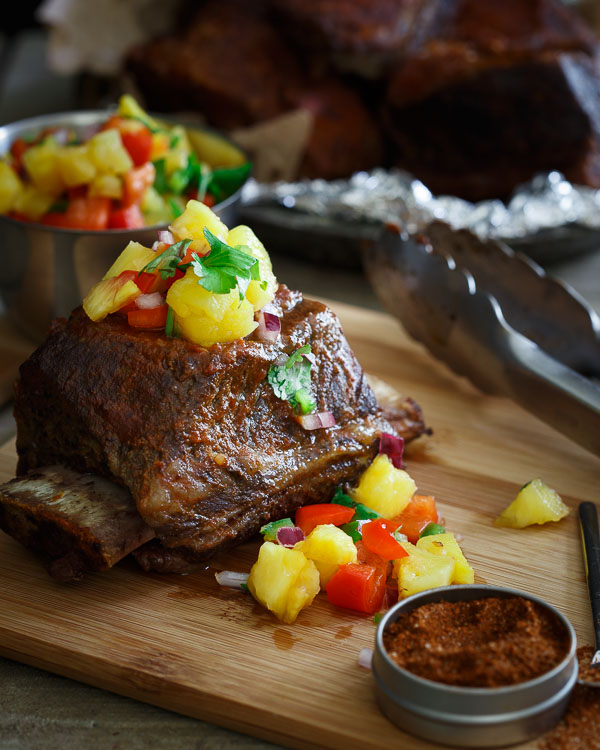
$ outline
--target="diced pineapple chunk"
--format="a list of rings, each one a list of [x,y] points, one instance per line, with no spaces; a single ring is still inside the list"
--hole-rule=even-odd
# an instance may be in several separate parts
[[[110,277],[102,280],[93,286],[83,301],[83,309],[91,320],[96,321],[101,320],[111,313],[115,312],[141,294],[140,290],[133,280],[125,280],[119,277]]]
[[[134,97],[128,94],[124,94],[119,98],[118,109],[118,114],[123,117],[130,118],[141,122],[152,131],[158,127],[158,122],[147,113],[139,104]]]
[[[122,179],[119,175],[106,174],[96,175],[89,185],[88,194],[91,197],[105,197],[118,200],[122,198],[123,194],[123,184]]]
[[[32,185],[25,185],[22,191],[16,196],[13,208],[14,211],[30,219],[35,221],[41,218],[50,208],[55,200],[55,196],[44,192]]]
[[[123,145],[119,131],[115,128],[109,128],[95,134],[88,142],[88,152],[91,160],[100,173],[122,174],[130,170],[133,166],[133,162],[127,151]]]
[[[295,621],[301,609],[311,604],[319,589],[319,574],[314,562],[310,560],[300,551],[269,542],[264,542],[261,546],[258,557],[251,570],[247,583],[249,589],[256,600],[276,615],[276,617],[289,625]]]
[[[49,137],[39,144],[30,147],[22,155],[23,164],[34,186],[43,193],[56,196],[64,190],[65,186],[59,170],[57,161],[59,146],[53,138]]]
[[[161,224],[168,223],[173,217],[172,211],[164,199],[153,186],[149,186],[144,194],[140,206],[148,226],[155,224]]]
[[[545,484],[537,477],[522,487],[514,500],[495,521],[495,525],[513,528],[522,528],[535,524],[542,524],[552,521],[558,521],[565,517],[570,511],[557,492]]]
[[[170,228],[174,238],[178,241],[192,238],[191,248],[203,256],[209,251],[209,246],[202,229],[206,228],[221,240],[226,241],[228,234],[228,229],[213,211],[203,203],[196,200],[190,200],[186,205],[184,212],[171,223]]]
[[[23,184],[15,171],[10,165],[5,162],[0,161],[0,213],[5,214],[9,212],[13,209],[17,199],[24,189]]]
[[[191,144],[199,160],[207,163],[212,167],[234,167],[239,166],[246,162],[246,157],[241,150],[219,135],[195,128],[188,128],[188,136]]]
[[[165,157],[169,149],[169,144],[170,140],[169,135],[165,132],[160,131],[152,133],[152,142],[150,160],[154,161]]]
[[[454,559],[455,565],[452,583],[463,584],[470,584],[474,582],[474,572],[465,557],[454,535],[450,531],[438,534],[430,535],[421,538],[417,541],[416,548],[438,555],[448,555]]]
[[[260,280],[254,280],[250,282],[245,296],[252,304],[256,312],[272,300],[278,285],[277,280],[273,272],[270,258],[263,244],[249,227],[242,224],[229,230],[226,243],[233,247],[242,246],[242,250],[258,260],[260,273]]]
[[[319,572],[321,587],[325,587],[340,565],[357,561],[357,549],[351,537],[339,528],[331,524],[322,524],[315,527],[308,535],[305,540],[296,544],[294,548],[302,551],[306,557],[314,562]]]
[[[455,566],[454,557],[434,554],[419,548],[408,542],[402,542],[402,547],[407,551],[408,555],[393,562],[393,575],[397,580],[400,600],[418,592],[443,586],[450,585],[453,579]]]
[[[87,145],[78,145],[60,149],[57,153],[57,167],[64,184],[69,187],[90,183],[96,175],[97,170],[88,153]]]
[[[156,257],[156,253],[152,250],[135,241],[130,241],[105,274],[103,280],[118,276],[125,270],[140,271],[151,261]]]
[[[170,287],[167,296],[167,303],[172,307],[176,317],[176,322],[183,337],[203,346],[210,346],[216,342],[225,343],[245,337],[255,329],[257,324],[254,320],[254,311],[252,305],[245,299],[240,301],[237,287],[226,294],[215,294],[205,289],[198,283],[199,279],[194,273],[193,268],[189,268],[184,278],[177,281]]]
[[[164,154],[165,162],[165,171],[168,176],[178,169],[185,168],[188,161],[188,156],[191,151],[191,147],[187,137],[185,129],[181,126],[172,126],[170,129],[170,135],[171,143],[175,144]]]
[[[379,454],[361,476],[359,483],[352,493],[355,500],[374,510],[386,518],[392,518],[400,514],[408,504],[416,489],[416,485],[414,481],[406,471],[396,468],[386,454]]]

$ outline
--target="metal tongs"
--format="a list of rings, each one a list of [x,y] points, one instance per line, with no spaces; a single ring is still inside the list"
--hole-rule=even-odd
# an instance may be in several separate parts
[[[408,236],[396,225],[387,225],[379,238],[366,244],[363,257],[366,273],[383,306],[400,320],[408,332],[457,373],[466,376],[484,392],[510,397],[526,409],[595,454],[600,456],[600,387],[592,380],[600,377],[600,316],[569,286],[547,276],[541,267],[498,241],[481,239],[468,230],[455,230],[440,221],[428,225],[421,236]]]

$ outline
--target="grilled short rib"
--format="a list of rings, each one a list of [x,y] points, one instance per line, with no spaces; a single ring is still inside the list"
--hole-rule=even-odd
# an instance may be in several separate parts
[[[204,348],[182,339],[165,337],[162,332],[132,330],[118,315],[94,324],[79,307],[67,320],[57,319],[42,346],[22,365],[15,395],[19,476],[39,467],[61,463],[79,471],[102,475],[129,489],[144,522],[153,529],[163,547],[190,561],[201,559],[219,548],[246,540],[267,521],[291,515],[300,505],[329,500],[338,484],[354,481],[377,452],[379,433],[396,431],[385,418],[333,311],[281,285],[274,300],[282,315],[281,335],[276,344],[265,344],[255,335],[227,344]],[[284,353],[290,354],[308,342],[317,361],[312,370],[312,384],[318,411],[333,411],[336,427],[307,431],[300,425],[289,403],[277,397],[267,379],[268,368]],[[407,424],[411,438],[424,429],[418,407],[414,403]]]
[[[52,466],[30,471],[26,476],[13,479],[0,487],[0,527],[25,546],[36,552],[53,578],[62,581],[80,580],[88,571],[108,569],[128,554],[154,537],[154,532],[141,519],[131,494],[124,488],[102,477],[73,471],[63,466]]]

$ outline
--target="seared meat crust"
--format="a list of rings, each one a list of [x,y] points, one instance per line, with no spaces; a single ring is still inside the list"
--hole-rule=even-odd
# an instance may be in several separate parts
[[[384,417],[332,310],[281,286],[275,299],[282,312],[282,334],[277,344],[266,345],[254,337],[206,349],[181,339],[166,339],[162,333],[131,330],[119,316],[111,316],[101,323],[92,323],[80,308],[67,320],[56,321],[45,343],[22,365],[15,400],[19,476],[36,467],[62,463],[80,471],[104,475],[130,490],[142,518],[165,546],[175,548],[190,560],[201,557],[222,546],[249,538],[266,521],[291,514],[302,504],[329,500],[337,484],[353,481],[377,452],[379,433],[394,430]],[[309,342],[317,361],[311,378],[319,410],[332,410],[337,424],[332,428],[308,431],[300,426],[289,404],[276,397],[266,377],[269,368],[283,352],[290,353]]]

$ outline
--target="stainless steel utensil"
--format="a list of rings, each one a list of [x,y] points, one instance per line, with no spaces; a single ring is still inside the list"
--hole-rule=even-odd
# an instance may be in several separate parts
[[[600,528],[597,507],[593,502],[582,502],[579,506],[579,514],[585,565],[593,622],[596,650],[592,658],[591,663],[595,668],[597,675],[593,675],[591,679],[579,679],[579,683],[590,686],[600,687]]]
[[[507,396],[595,454],[600,455],[600,387],[586,376],[600,376],[600,319],[569,287],[546,277],[543,271],[495,241],[483,242],[468,230],[457,231],[436,222],[428,226],[425,235],[409,236],[393,225],[386,226],[378,239],[365,243],[363,258],[366,273],[384,307],[398,318],[413,337],[425,344],[434,355],[486,392]]]

